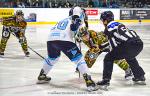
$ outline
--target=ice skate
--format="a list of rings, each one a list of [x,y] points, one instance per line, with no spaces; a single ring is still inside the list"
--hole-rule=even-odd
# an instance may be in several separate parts
[[[130,68],[129,68],[125,70],[125,80],[132,80],[133,76],[133,74]]]
[[[102,81],[97,82],[97,84],[101,90],[109,91],[108,90],[108,86],[110,85],[110,81],[108,80],[103,79]]]
[[[4,56],[4,52],[0,52],[0,56]]]
[[[77,73],[79,73],[79,71],[77,67],[75,71]]]
[[[4,52],[0,52],[0,57],[3,57],[4,56]]]
[[[25,56],[28,57],[30,56],[30,52],[26,51],[28,52],[25,52]]]
[[[87,92],[88,90],[89,92],[98,90],[98,88],[95,83],[91,78],[91,76],[87,74],[83,74],[84,79],[86,83],[87,88]]]
[[[134,84],[137,85],[146,85],[145,79],[146,80],[144,76],[139,77],[141,78],[134,78],[132,79]]]
[[[77,67],[75,72],[79,74],[79,79],[81,75],[78,68]]]
[[[44,70],[42,69],[39,76],[38,77],[37,85],[38,84],[48,83],[51,79],[52,78],[45,75],[47,74],[44,74]]]

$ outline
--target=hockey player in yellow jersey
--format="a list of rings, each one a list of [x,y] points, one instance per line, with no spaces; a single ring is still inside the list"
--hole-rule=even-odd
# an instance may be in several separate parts
[[[15,14],[15,15],[8,17],[6,17],[2,18],[2,23],[3,27],[2,32],[2,36],[0,44],[0,55],[4,55],[4,53],[6,46],[8,40],[11,34],[12,34],[19,40],[19,44],[20,43],[22,48],[25,55],[26,56],[28,57],[30,53],[29,53],[27,45],[27,41],[25,36],[25,32],[27,24],[25,20],[24,19],[24,14],[21,10],[17,10]]]
[[[102,52],[106,52],[109,51],[109,46],[107,42],[108,42],[107,38],[105,36],[102,32],[96,32],[93,30],[89,30],[85,27],[84,27],[80,29],[80,34],[79,34],[83,43],[89,47],[89,50],[86,52],[85,57],[84,57],[87,64],[89,68],[91,68],[95,62],[97,58]],[[119,66],[119,67],[125,71],[125,79],[130,79],[132,77],[132,73],[127,62],[123,59],[121,60],[117,60],[113,62]]]

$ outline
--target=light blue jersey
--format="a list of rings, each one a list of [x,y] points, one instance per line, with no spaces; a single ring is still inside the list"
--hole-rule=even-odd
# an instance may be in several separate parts
[[[71,30],[71,26],[70,26],[72,23],[71,17],[69,17],[59,22],[52,28],[48,38],[48,41],[60,40],[61,41],[69,41],[74,42],[73,37],[74,39],[74,36],[78,30],[74,31]],[[84,24],[81,24],[78,29],[83,25]]]

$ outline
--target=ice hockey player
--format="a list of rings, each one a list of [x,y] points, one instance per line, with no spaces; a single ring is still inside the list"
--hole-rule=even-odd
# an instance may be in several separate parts
[[[79,29],[80,31],[79,33],[81,33],[82,35],[79,34],[79,39],[81,35],[81,38],[84,44],[86,44],[89,47],[89,50],[86,52],[86,55],[85,55],[85,60],[89,68],[91,68],[92,66],[95,62],[97,58],[100,55],[100,53],[102,53],[103,51],[109,51],[109,48],[107,48],[107,44],[105,45],[105,43],[107,43],[108,40],[106,39],[105,35],[102,32],[99,32],[99,33],[95,32],[94,30],[88,30],[88,17],[86,13],[86,10],[83,8],[82,9],[84,13],[85,18],[84,17],[85,27],[83,27]],[[122,68],[125,71],[125,79],[127,79],[127,80],[130,79],[132,77],[132,71],[130,70],[129,66],[125,60],[116,60],[114,61],[116,64],[118,64],[119,67]],[[71,16],[73,14],[73,11],[72,11],[74,8],[71,8],[69,12],[69,16]],[[76,72],[78,72],[78,69],[76,68]],[[105,47],[105,48],[102,48],[102,45],[103,45],[103,47]],[[78,40],[80,42],[81,40]],[[89,38],[87,38],[88,36]],[[107,48],[106,50],[105,48]],[[94,53],[92,54],[92,53]],[[88,30],[88,31],[87,30]],[[100,48],[100,49],[99,48]],[[104,49],[105,49],[105,50]]]
[[[83,76],[84,79],[86,83],[87,89],[88,91],[92,91],[97,90],[96,85],[93,80],[92,80],[86,63],[81,52],[77,46],[74,42],[73,37],[77,34],[78,30],[82,24],[84,19],[84,17],[80,15],[83,15],[83,10],[79,7],[78,6],[73,9],[73,15],[72,15],[65,19],[57,23],[51,30],[50,35],[49,33],[49,38],[47,43],[48,57],[44,62],[43,68],[42,68],[40,73],[38,77],[38,81],[37,84],[50,82],[51,78],[47,76],[47,73],[51,70],[54,65],[58,60],[60,56],[61,51],[73,62],[77,65],[80,72]]]
[[[87,45],[89,49],[86,53],[84,59],[85,57],[85,60],[88,66],[88,68],[91,68],[95,62],[98,56],[103,52],[109,52],[109,46],[107,38],[106,38],[105,34],[104,34],[101,32],[96,32],[93,30],[89,30],[85,27],[81,27],[83,28],[80,28],[79,33],[79,37],[80,35],[81,39],[85,45]],[[119,67],[125,71],[125,79],[127,79],[127,80],[132,78],[132,73],[130,68],[129,67],[128,63],[123,59],[121,60],[115,60],[114,63],[116,63]]]
[[[83,15],[81,16],[84,16],[84,23],[86,28],[90,27],[88,25],[88,15],[86,14],[86,10],[84,8],[80,8],[83,10]],[[77,35],[76,42],[74,43],[78,43],[81,44],[81,40],[80,37],[77,36],[78,35],[77,33],[76,37]],[[73,9],[76,7],[74,7],[70,9],[69,12],[69,16],[73,15]],[[79,71],[77,67],[76,66],[76,71],[78,74]],[[78,46],[81,51],[81,45]],[[80,78],[80,74],[79,72],[79,76]]]
[[[5,49],[7,44],[7,42],[11,34],[13,34],[17,38],[19,39],[19,43],[20,43],[25,55],[26,56],[28,57],[30,53],[29,52],[27,46],[27,41],[25,36],[25,32],[27,24],[25,20],[24,19],[24,14],[21,10],[17,10],[14,16],[6,17],[5,16],[2,20],[3,29],[2,32],[2,36],[0,46],[0,55],[2,55],[3,57]]]
[[[102,88],[107,88],[107,86],[109,86],[113,69],[113,62],[116,60],[125,59],[129,65],[133,73],[134,77],[133,80],[132,78],[134,84],[145,85],[146,85],[145,81],[145,77],[144,74],[145,74],[144,70],[140,67],[138,62],[136,58],[137,55],[142,51],[143,47],[143,43],[142,41],[135,31],[131,30],[128,29],[124,24],[117,22],[114,21],[114,14],[110,11],[103,11],[105,12],[101,13],[100,19],[103,23],[105,27],[104,33],[107,37],[111,48],[110,52],[107,53],[104,58],[104,65],[102,81],[100,81],[96,84],[98,85]]]

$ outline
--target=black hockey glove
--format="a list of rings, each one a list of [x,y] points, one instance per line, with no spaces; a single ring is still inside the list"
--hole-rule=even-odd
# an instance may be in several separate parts
[[[99,48],[100,49],[102,49],[102,52],[110,52],[109,43],[107,42],[105,43],[100,45]]]
[[[76,18],[70,26],[72,31],[77,31],[79,27],[81,24],[81,20],[78,18]]]
[[[82,25],[81,24],[81,20],[78,18],[76,18],[74,24],[78,26]]]

